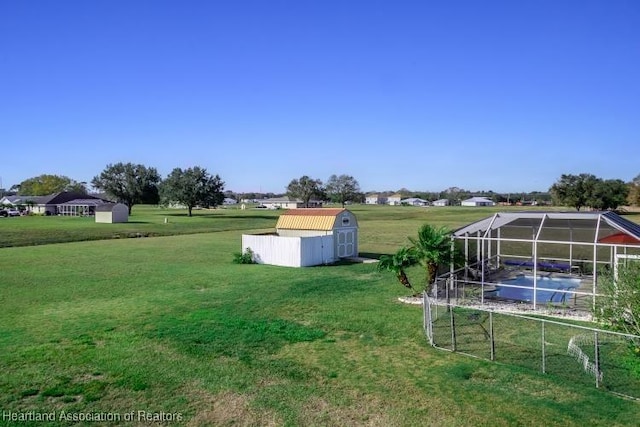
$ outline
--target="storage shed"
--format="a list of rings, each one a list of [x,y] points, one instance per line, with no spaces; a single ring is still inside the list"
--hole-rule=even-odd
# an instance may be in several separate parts
[[[254,261],[261,263],[295,267],[319,265],[334,262],[341,258],[354,257],[358,255],[358,226],[355,214],[345,209],[293,209],[285,212],[280,216],[276,225],[276,234],[264,235],[242,235],[242,248],[243,252],[250,247],[254,254]]]
[[[106,203],[95,207],[95,223],[121,223],[128,222],[128,208],[126,205],[119,203]]]

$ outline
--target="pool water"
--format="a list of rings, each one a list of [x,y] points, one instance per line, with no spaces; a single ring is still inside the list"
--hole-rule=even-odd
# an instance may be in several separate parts
[[[550,277],[538,276],[536,298],[537,303],[562,303],[569,300],[572,294],[557,291],[571,291],[577,289],[580,284],[580,279],[565,277]],[[533,291],[534,279],[533,275],[520,275],[512,279],[506,280],[501,283],[502,285],[521,286],[517,288],[498,285],[495,291],[491,291],[490,296],[520,301],[533,302],[534,290]],[[542,290],[539,288],[545,288],[550,290]]]

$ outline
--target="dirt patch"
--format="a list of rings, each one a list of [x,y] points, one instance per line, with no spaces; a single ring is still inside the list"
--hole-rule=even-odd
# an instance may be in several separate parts
[[[301,422],[307,425],[340,426],[348,426],[352,425],[365,426],[388,426],[397,424],[388,417],[386,413],[381,413],[382,402],[376,401],[376,399],[360,396],[353,405],[346,407],[332,405],[322,398],[316,397],[312,398],[304,405],[301,415]]]
[[[203,402],[199,403],[197,407],[201,408],[187,424],[187,426],[276,426],[283,424],[275,415],[275,414],[251,407],[250,400],[247,396],[228,391],[224,391],[216,395],[212,395]]]

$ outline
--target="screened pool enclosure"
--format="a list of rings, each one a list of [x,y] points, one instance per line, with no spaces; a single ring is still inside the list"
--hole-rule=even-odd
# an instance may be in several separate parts
[[[452,235],[452,243],[463,256],[464,265],[451,265],[448,272],[439,276],[432,292],[436,298],[442,298],[462,304],[466,303],[511,302],[531,305],[534,310],[541,306],[561,306],[590,311],[595,304],[598,293],[598,279],[603,275],[614,274],[620,265],[629,262],[640,262],[640,226],[612,212],[512,212],[499,213],[456,230]]]

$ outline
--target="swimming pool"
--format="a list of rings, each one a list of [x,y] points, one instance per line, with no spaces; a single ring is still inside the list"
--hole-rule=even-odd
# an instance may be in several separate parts
[[[567,277],[554,277],[538,276],[537,282],[536,299],[537,303],[545,303],[549,302],[556,303],[562,303],[568,300],[572,294],[557,291],[571,291],[577,289],[580,284],[580,279]],[[510,287],[498,285],[494,291],[490,291],[486,296],[520,301],[533,302],[534,290],[534,275],[518,275],[517,277],[501,282],[501,285],[520,286],[518,287]],[[541,290],[540,288],[550,289],[548,290]]]

